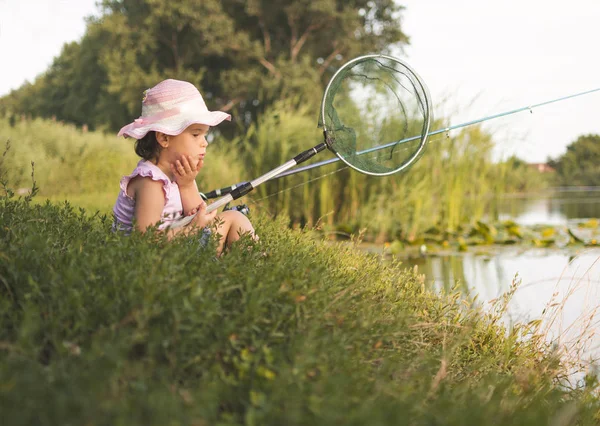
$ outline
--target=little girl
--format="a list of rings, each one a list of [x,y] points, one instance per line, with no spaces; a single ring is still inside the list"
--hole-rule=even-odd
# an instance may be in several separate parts
[[[195,179],[204,162],[208,143],[206,137],[210,127],[231,119],[230,115],[219,111],[209,111],[201,95],[194,85],[183,81],[168,79],[145,91],[142,101],[142,116],[121,129],[118,135],[137,139],[134,150],[142,159],[131,174],[122,178],[120,182],[121,189],[113,209],[115,229],[131,232],[134,226],[143,233],[150,226],[158,224],[158,229],[166,232],[169,237],[181,233],[188,235],[202,230],[205,234],[211,232],[207,226],[215,224],[219,237],[218,254],[246,232],[255,238],[254,229],[246,216],[237,211],[226,211],[218,215],[214,212],[206,214],[206,204],[199,194]],[[187,226],[175,229],[168,226],[174,221],[197,212],[196,216]]]

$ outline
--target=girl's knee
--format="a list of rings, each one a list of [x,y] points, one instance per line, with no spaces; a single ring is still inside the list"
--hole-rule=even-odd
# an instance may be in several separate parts
[[[250,221],[245,215],[238,211],[233,210],[229,210],[224,212],[217,216],[220,220],[226,227],[229,233],[235,233],[236,236],[239,233],[251,233],[254,237],[254,229]]]

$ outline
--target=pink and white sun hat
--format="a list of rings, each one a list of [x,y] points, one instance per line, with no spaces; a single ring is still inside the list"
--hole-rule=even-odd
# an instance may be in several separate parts
[[[198,89],[192,83],[171,79],[167,79],[144,92],[144,97],[142,101],[142,113],[140,117],[124,127],[119,131],[118,136],[130,137],[141,140],[149,131],[158,131],[170,135],[175,136],[181,133],[192,124],[204,124],[210,126],[216,126],[224,120],[231,120],[231,115],[221,111],[209,111]]]

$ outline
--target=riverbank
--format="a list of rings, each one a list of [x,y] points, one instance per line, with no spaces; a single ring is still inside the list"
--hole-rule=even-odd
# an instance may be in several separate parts
[[[565,416],[585,425],[598,423],[597,381],[593,375],[573,391],[561,386],[567,367],[537,331],[535,324],[518,324],[507,330],[502,324],[503,298],[485,311],[456,294],[439,294],[424,287],[423,277],[341,244],[324,244],[305,231],[290,230],[284,222],[254,217],[261,240],[259,245],[248,240],[218,261],[211,250],[184,238],[168,242],[156,235],[121,237],[110,232],[110,218],[99,216],[91,217],[62,205],[37,205],[4,197],[0,201],[0,272],[3,284],[0,288],[0,410],[10,424],[191,424],[372,424],[482,424],[494,417],[496,425],[544,425]]]

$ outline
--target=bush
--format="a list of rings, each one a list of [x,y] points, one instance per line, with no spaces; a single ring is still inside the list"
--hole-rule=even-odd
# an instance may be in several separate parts
[[[442,297],[425,289],[423,278],[396,265],[384,265],[375,257],[356,252],[351,247],[326,244],[311,238],[311,233],[288,230],[284,224],[264,217],[253,219],[261,237],[260,244],[244,239],[231,252],[217,260],[213,246],[201,247],[194,238],[178,238],[170,242],[156,233],[126,237],[110,232],[110,218],[99,214],[89,215],[66,204],[38,204],[8,194],[0,199],[0,409],[7,425],[93,424],[97,425],[308,424],[484,424],[493,419],[497,425],[546,424],[554,417],[578,418],[583,425],[597,422],[598,401],[592,395],[593,387],[568,393],[555,383],[564,370],[557,359],[538,338],[522,339],[529,329],[516,327],[509,334],[500,325],[500,312],[486,314],[460,299],[458,293]]]

